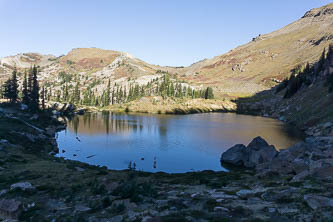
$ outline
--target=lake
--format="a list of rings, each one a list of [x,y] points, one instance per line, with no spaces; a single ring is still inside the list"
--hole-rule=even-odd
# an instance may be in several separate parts
[[[225,170],[220,163],[220,155],[233,145],[242,143],[247,145],[255,136],[262,136],[269,144],[273,144],[278,149],[284,149],[302,140],[304,135],[299,131],[277,120],[260,117],[227,113],[211,113],[184,115],[123,114],[106,112],[97,113],[87,113],[81,116],[76,116],[68,122],[67,129],[57,134],[57,140],[60,151],[57,156],[84,162],[95,165],[106,166],[110,169],[122,170],[128,168],[131,162],[131,167],[135,164],[136,170],[155,172],[161,171],[171,173],[176,173],[207,170],[221,171]]]

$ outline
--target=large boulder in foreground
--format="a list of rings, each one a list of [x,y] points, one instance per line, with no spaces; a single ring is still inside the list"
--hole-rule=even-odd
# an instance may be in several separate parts
[[[247,147],[242,144],[238,144],[230,148],[222,154],[221,159],[221,163],[226,163],[238,166],[250,168],[255,168],[257,165],[272,161],[274,157],[278,154],[278,152],[273,145],[269,145],[265,140],[260,137],[255,137]]]

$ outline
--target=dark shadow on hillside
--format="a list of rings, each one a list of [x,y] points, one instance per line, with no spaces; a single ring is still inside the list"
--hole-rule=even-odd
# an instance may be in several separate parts
[[[319,85],[323,83],[323,87],[327,87],[328,93],[333,92],[333,75],[330,70],[333,68],[333,43],[329,47],[328,54],[325,49],[317,62],[310,64],[308,63],[304,64],[300,64],[290,70],[291,75],[289,77],[282,80],[275,86],[268,90],[259,92],[252,96],[244,98],[240,98],[233,100],[237,105],[236,113],[238,113],[268,116],[274,110],[278,108],[279,102],[286,101],[292,98],[295,98],[296,95],[300,95],[301,91],[310,88],[315,85]]]

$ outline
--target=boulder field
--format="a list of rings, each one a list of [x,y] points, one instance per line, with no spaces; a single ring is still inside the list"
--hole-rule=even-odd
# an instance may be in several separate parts
[[[324,180],[333,180],[333,137],[313,137],[307,138],[304,142],[300,142],[284,150],[277,151],[274,146],[268,144],[265,140],[260,137],[257,137],[247,146],[240,144],[235,145],[222,154],[221,159],[221,163],[229,164],[240,167],[250,168],[255,170],[257,176],[263,178],[267,176],[277,175],[292,176],[292,182],[298,182],[307,177],[315,177]]]

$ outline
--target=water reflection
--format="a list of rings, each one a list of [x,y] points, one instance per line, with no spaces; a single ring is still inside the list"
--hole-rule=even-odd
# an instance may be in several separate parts
[[[127,134],[131,132],[137,133],[141,132],[145,129],[149,133],[157,132],[159,136],[163,137],[167,137],[167,126],[168,116],[159,117],[158,118],[142,114],[143,115],[131,115],[115,113],[104,111],[105,112],[93,113],[87,113],[82,116],[76,116],[71,119],[68,119],[68,129],[76,134],[84,134],[91,135],[106,134],[106,135],[119,133],[123,134]],[[175,116],[169,116],[175,119]]]
[[[203,170],[207,169],[216,170],[224,170],[220,165],[219,159],[222,152],[233,145],[239,143],[248,144],[255,136],[261,136],[270,143],[281,149],[289,146],[301,140],[303,135],[293,128],[275,120],[265,118],[232,114],[212,113],[208,114],[180,115],[157,115],[139,114],[135,115],[104,112],[88,113],[82,116],[76,116],[68,122],[67,130],[59,133],[58,142],[60,149],[65,149],[67,152],[58,155],[98,165],[105,165],[112,169],[126,169],[130,161],[136,164],[137,168],[146,171],[186,172],[192,170]],[[93,158],[86,157],[94,154]],[[153,167],[155,162],[157,168]]]

